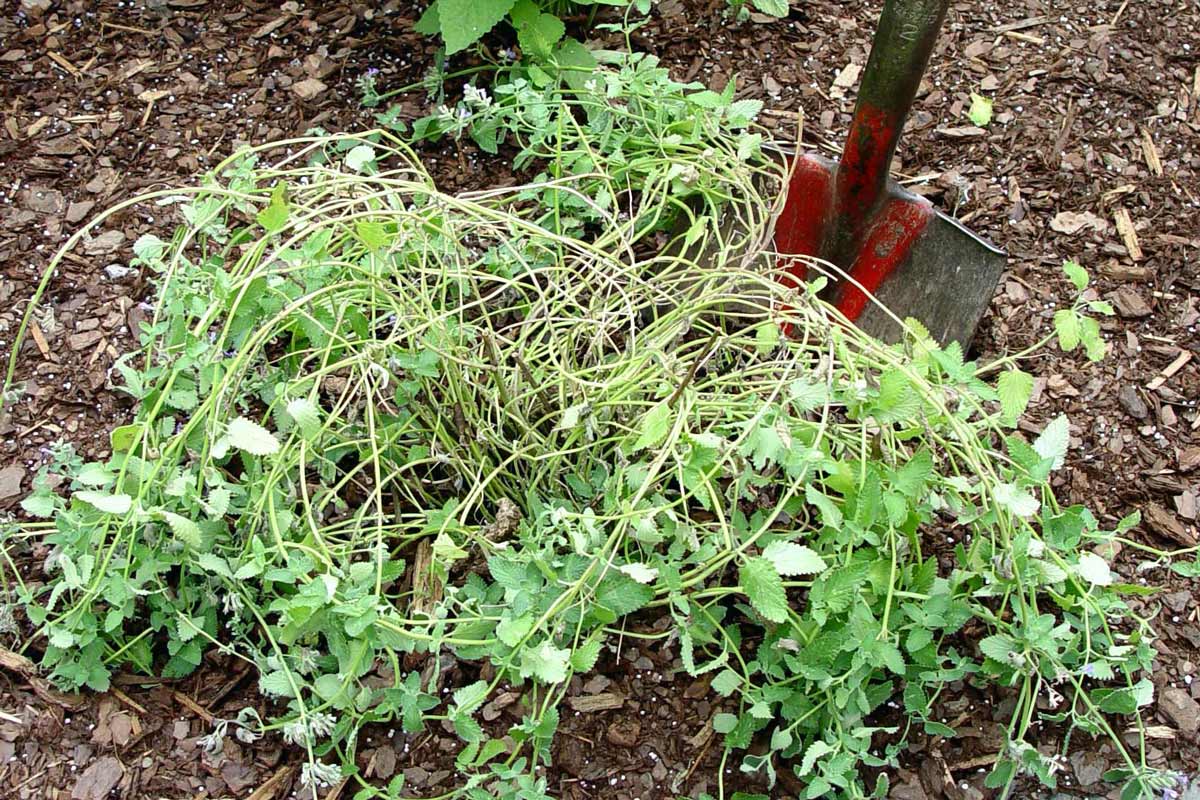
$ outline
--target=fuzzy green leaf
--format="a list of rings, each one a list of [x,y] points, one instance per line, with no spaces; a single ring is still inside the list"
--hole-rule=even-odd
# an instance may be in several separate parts
[[[289,216],[289,209],[286,199],[286,185],[278,182],[273,188],[271,198],[268,206],[257,214],[256,221],[266,230],[273,233],[280,230],[286,226]]]
[[[111,514],[126,514],[132,509],[132,499],[129,495],[121,493],[111,494],[87,490],[82,490],[74,493],[73,497],[96,508],[101,511]]]
[[[986,656],[998,662],[1006,664],[1010,663],[1010,656],[1019,651],[1015,640],[1005,634],[998,634],[984,638],[979,643],[980,651]]]
[[[531,615],[525,615],[515,618],[505,617],[499,622],[496,629],[497,638],[508,647],[517,647],[527,634],[531,631],[534,621]]]
[[[294,398],[287,403],[286,410],[288,415],[297,425],[306,439],[313,439],[319,431],[321,422],[321,411],[315,403],[307,398]]]
[[[738,673],[730,669],[725,669],[714,678],[710,685],[713,690],[723,697],[730,697],[742,684],[742,678]]]
[[[633,451],[635,452],[658,445],[665,439],[671,429],[672,419],[672,413],[671,408],[665,400],[655,405],[643,416],[638,439],[634,442]]]
[[[84,485],[95,487],[102,487],[107,486],[113,482],[116,476],[104,465],[95,462],[91,462],[84,465],[75,476],[75,480]]]
[[[570,666],[573,671],[579,673],[586,673],[594,669],[599,657],[603,643],[598,637],[587,641],[572,652],[570,658]]]
[[[1034,383],[1033,376],[1018,369],[1014,369],[1002,373],[998,379],[997,390],[999,395],[1003,419],[1010,425],[1014,424],[1025,410],[1031,397]]]
[[[1089,552],[1085,552],[1080,555],[1076,569],[1077,574],[1084,580],[1093,585],[1102,586],[1110,586],[1113,582],[1113,577],[1108,564],[1101,556]]]
[[[1063,466],[1069,445],[1069,421],[1064,413],[1057,417],[1046,426],[1033,444],[1034,450],[1044,459],[1052,460],[1052,468],[1056,470]]]
[[[996,486],[994,492],[994,498],[997,504],[1006,509],[1016,516],[1026,518],[1031,517],[1037,513],[1040,508],[1040,502],[1028,492],[1011,483],[1001,483]]]
[[[45,518],[53,516],[58,508],[57,496],[51,493],[35,493],[27,496],[20,503],[20,507],[31,516]]]
[[[1071,352],[1079,346],[1081,339],[1081,332],[1080,317],[1074,309],[1060,309],[1054,313],[1054,326],[1061,349],[1067,352]]]
[[[739,572],[739,581],[751,604],[765,619],[778,623],[786,621],[788,608],[786,592],[780,575],[773,563],[766,558],[761,556],[748,559],[742,566]]]
[[[260,425],[244,417],[237,417],[229,423],[226,434],[232,446],[253,455],[266,456],[277,452],[280,446],[278,440],[268,431]]]
[[[715,715],[712,720],[712,728],[718,733],[725,734],[731,732],[736,728],[738,721],[737,716],[729,713],[722,712]]]
[[[570,659],[570,651],[557,647],[548,639],[542,642],[537,648],[526,649],[521,652],[521,674],[525,677],[532,676],[547,684],[555,684],[563,682],[567,676]]]
[[[175,538],[193,550],[199,550],[203,545],[203,539],[200,527],[192,520],[173,512],[162,510],[158,511],[170,528]]]
[[[376,156],[374,148],[368,144],[363,144],[353,147],[346,155],[344,161],[347,168],[355,172],[362,172],[375,160]]]
[[[1069,260],[1063,263],[1063,271],[1079,292],[1083,291],[1087,288],[1089,281],[1089,276],[1086,270],[1074,260]]]
[[[559,18],[552,14],[542,12],[532,0],[518,0],[511,10],[510,17],[513,25],[517,31],[519,43],[523,52],[542,60],[548,59],[555,44],[561,40],[565,32],[565,25]]]
[[[968,114],[969,118],[973,124],[981,128],[986,127],[990,124],[993,112],[993,101],[986,97],[972,92],[971,97],[972,102]]]
[[[445,42],[447,55],[456,53],[475,43],[499,23],[515,4],[515,0],[438,0],[438,15],[441,33]]]
[[[816,552],[805,546],[791,542],[775,541],[770,544],[764,549],[762,556],[772,563],[779,575],[805,575],[823,572],[827,567],[826,563]]]
[[[489,685],[487,681],[480,680],[468,685],[461,687],[453,692],[454,708],[452,714],[457,715],[469,715],[485,701],[487,697]]]
[[[753,0],[754,7],[762,13],[779,18],[784,18],[788,16],[789,10],[789,5],[788,0]]]

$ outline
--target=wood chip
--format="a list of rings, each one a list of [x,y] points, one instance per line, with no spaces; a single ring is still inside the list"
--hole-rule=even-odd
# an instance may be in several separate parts
[[[76,76],[80,74],[80,71],[69,61],[64,57],[56,52],[52,51],[48,51],[47,56],[69,73]]]
[[[1115,307],[1117,312],[1122,318],[1131,319],[1139,319],[1151,316],[1152,308],[1140,294],[1132,288],[1127,286],[1122,286],[1107,295]]]
[[[319,80],[314,78],[309,78],[296,82],[291,87],[292,92],[302,100],[312,100],[318,97],[325,92],[328,88],[326,84]]]
[[[45,678],[40,677],[38,668],[29,658],[0,647],[0,668],[17,673],[28,682],[38,696],[47,701],[65,708],[75,709],[81,707],[86,702],[84,698],[78,695],[66,695],[54,689]]]
[[[1123,281],[1137,281],[1142,282],[1151,280],[1153,273],[1150,268],[1123,264],[1115,261],[1110,263],[1101,265],[1099,269],[1100,273],[1112,279]]]
[[[863,68],[861,65],[851,62],[842,69],[834,79],[832,86],[837,88],[846,89],[853,87],[858,80]]]
[[[291,15],[285,15],[263,25],[259,28],[250,34],[251,38],[255,39],[267,36],[287,22],[291,17]]]
[[[1190,361],[1193,355],[1190,350],[1183,350],[1170,365],[1169,365],[1155,378],[1145,387],[1149,390],[1154,391],[1161,387]]]
[[[247,800],[272,800],[277,794],[279,790],[285,787],[290,781],[292,775],[296,769],[296,765],[289,765],[280,768],[264,783],[248,796]]]
[[[945,127],[936,129],[935,133],[948,138],[968,138],[982,136],[986,135],[986,130],[976,126],[960,126],[956,127]]]
[[[1108,229],[1108,223],[1102,218],[1090,212],[1080,212],[1062,211],[1055,215],[1050,222],[1051,229],[1061,234],[1073,235],[1086,229],[1091,229],[1102,233]]]
[[[586,713],[617,709],[622,707],[625,699],[622,695],[615,693],[604,693],[595,695],[578,695],[567,698],[567,702],[572,709],[581,713]]]
[[[1044,45],[1046,41],[1044,37],[1012,31],[1008,31],[1003,34],[1005,37],[1033,44],[1039,46]]]
[[[1143,512],[1144,517],[1149,527],[1159,534],[1186,547],[1194,547],[1197,543],[1197,539],[1194,533],[1185,527],[1174,514],[1159,505],[1151,503],[1144,507]]]
[[[1144,254],[1142,250],[1130,215],[1127,209],[1122,207],[1114,210],[1114,218],[1118,232],[1121,236],[1126,248],[1132,260],[1139,261],[1144,259]]]
[[[1141,129],[1141,144],[1146,164],[1154,175],[1161,177],[1164,173],[1158,150],[1155,144],[1151,132],[1144,125]]]
[[[178,691],[173,691],[172,696],[175,700],[189,709],[208,724],[212,724],[214,717],[210,712],[186,694]]]
[[[50,359],[50,352],[48,344],[42,331],[36,320],[31,320],[30,328],[30,332],[35,343],[43,358]]]
[[[1051,20],[1051,16],[1038,16],[1028,18],[1014,23],[1010,23],[998,26],[991,29],[993,33],[1002,34],[1011,31],[1027,29],[1045,24]]]

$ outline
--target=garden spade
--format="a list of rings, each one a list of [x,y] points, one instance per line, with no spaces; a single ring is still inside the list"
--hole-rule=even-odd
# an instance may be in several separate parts
[[[869,300],[868,292],[899,318],[916,317],[943,346],[957,340],[966,349],[991,298],[1006,261],[1005,254],[932,206],[928,200],[906,191],[888,177],[892,158],[948,8],[949,0],[886,0],[862,82],[851,127],[840,161],[834,162],[816,155],[795,156],[785,206],[776,224],[775,245],[778,253],[817,256],[842,268],[853,280],[832,280],[826,296],[845,316],[867,332],[886,341],[897,341],[903,331],[895,319]],[[805,262],[795,261],[786,269],[797,278],[808,278]]]

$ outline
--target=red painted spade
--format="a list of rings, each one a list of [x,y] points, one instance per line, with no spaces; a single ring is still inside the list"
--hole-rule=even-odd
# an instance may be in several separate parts
[[[932,206],[929,201],[904,190],[889,177],[891,161],[948,8],[949,0],[885,0],[846,144],[839,163],[812,154],[795,157],[784,209],[776,224],[775,243],[778,253],[817,256],[838,266],[855,280],[832,280],[827,299],[860,328],[886,341],[896,341],[903,332],[897,322],[869,299],[863,288],[900,318],[915,317],[944,345],[957,340],[966,349],[992,296],[1006,261],[1005,254]],[[807,265],[797,260],[787,269],[798,278],[807,278]]]

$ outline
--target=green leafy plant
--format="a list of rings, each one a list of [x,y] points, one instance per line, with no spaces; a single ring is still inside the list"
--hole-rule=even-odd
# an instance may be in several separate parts
[[[515,32],[523,54],[534,61],[547,61],[563,40],[567,29],[561,18],[584,8],[594,12],[597,6],[625,8],[635,7],[642,15],[650,11],[651,0],[518,0],[434,0],[417,22],[416,29],[421,34],[442,37],[448,55],[464,50],[476,44],[502,21],[507,20]]]
[[[751,9],[759,13],[779,18],[786,18],[790,12],[789,0],[726,0],[728,7],[728,14],[740,23],[750,19]]]
[[[1125,603],[1147,589],[1122,583],[1096,549],[1127,534],[1135,516],[1107,529],[1083,507],[1059,505],[1049,487],[1070,446],[1069,420],[1056,417],[1030,442],[1013,431],[1033,388],[1014,355],[984,366],[966,360],[957,344],[941,349],[914,320],[903,343],[888,347],[864,335],[818,299],[819,286],[780,281],[769,244],[785,167],[762,151],[752,103],[671,81],[650,57],[598,54],[596,73],[514,71],[489,103],[476,93],[460,130],[417,127],[417,136],[495,133],[540,172],[528,185],[452,196],[438,191],[407,145],[389,131],[300,139],[256,148],[225,161],[197,187],[164,191],[122,203],[68,241],[68,250],[110,215],[142,202],[174,203],[184,224],[170,242],[146,235],[135,244],[135,263],[157,276],[155,311],[115,373],[138,407],[134,422],[111,431],[112,457],[93,464],[60,447],[23,507],[36,521],[9,533],[11,546],[38,537],[51,548],[45,585],[14,580],[14,593],[41,634],[42,663],[60,685],[105,690],[115,669],[182,677],[213,651],[252,662],[275,716],[221,721],[209,737],[277,735],[308,753],[302,780],[312,788],[351,778],[362,796],[403,797],[403,778],[375,787],[357,771],[358,731],[379,722],[413,733],[443,722],[459,736],[457,798],[548,798],[544,776],[570,676],[606,666],[616,642],[648,614],[674,624],[638,636],[674,648],[686,673],[709,676],[719,705],[710,721],[725,747],[718,794],[729,762],[774,784],[781,769],[797,777],[807,798],[886,797],[886,775],[866,784],[860,769],[890,767],[914,733],[954,736],[937,711],[947,685],[964,680],[1011,696],[1014,712],[988,785],[1008,793],[1026,776],[1054,786],[1057,763],[1031,741],[1038,722],[1054,722],[1075,736],[1105,736],[1120,755],[1126,799],[1175,784],[1120,738],[1152,698],[1153,629]],[[502,683],[526,686],[528,713],[513,726],[486,722],[479,711]],[[1098,307],[1080,299],[1069,310],[1082,330]],[[443,655],[462,667],[449,685]],[[1087,276],[1066,268],[1082,294]]]

